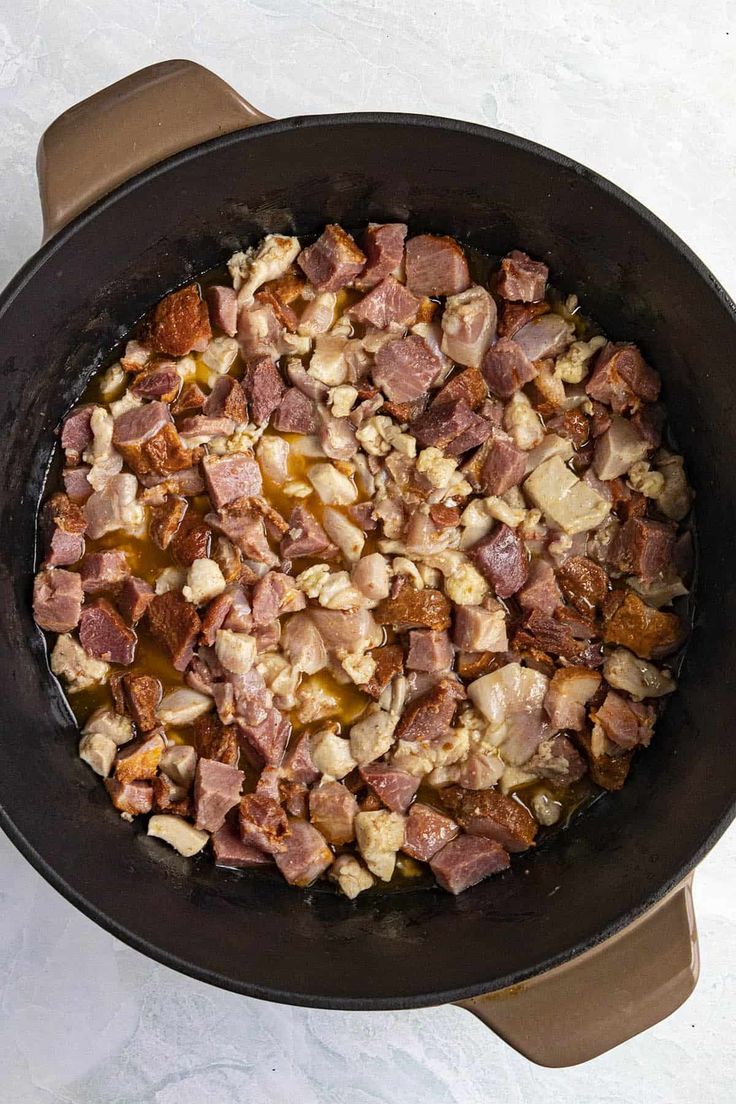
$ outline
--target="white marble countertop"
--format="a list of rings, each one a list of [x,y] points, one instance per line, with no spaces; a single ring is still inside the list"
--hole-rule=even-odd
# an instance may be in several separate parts
[[[212,0],[198,7],[179,0],[63,0],[21,0],[0,10],[0,100],[4,132],[0,152],[0,284],[35,250],[41,233],[34,174],[35,145],[46,124],[74,102],[143,65],[174,56],[203,62],[272,116],[365,109],[413,111],[473,120],[530,137],[589,164],[646,203],[692,246],[731,292],[736,294],[736,127],[736,29],[722,0],[701,0],[695,13],[689,0],[579,0],[573,5],[534,0],[516,6],[496,0],[391,0]],[[449,1007],[409,1012],[361,1014],[294,1009],[244,999],[187,979],[142,957],[96,927],[53,891],[0,835],[0,1104],[242,1104],[249,1101],[376,1104],[473,1104],[558,1099],[575,1104],[721,1104],[734,1100],[736,987],[732,951],[736,934],[736,830],[732,829],[702,864],[694,887],[703,962],[700,983],[692,999],[666,1022],[593,1062],[566,1072],[538,1069],[514,1054],[464,1011]]]

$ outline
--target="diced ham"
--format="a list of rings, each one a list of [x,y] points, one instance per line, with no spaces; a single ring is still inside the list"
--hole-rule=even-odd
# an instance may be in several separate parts
[[[441,321],[443,334],[441,346],[442,352],[458,364],[479,368],[485,354],[495,338],[497,315],[495,302],[488,292],[477,284],[464,291],[447,299]]]
[[[261,626],[269,624],[285,613],[295,612],[304,608],[306,604],[305,594],[296,586],[293,577],[277,571],[269,571],[254,585],[252,599],[252,616],[254,625]]]
[[[276,855],[276,863],[281,873],[290,884],[307,887],[332,864],[333,856],[323,837],[314,826],[305,821],[294,818],[289,820],[289,833],[286,839],[286,849]]]
[[[196,451],[185,448],[171,419],[169,409],[164,402],[154,401],[125,412],[115,419],[112,441],[126,462],[139,477],[154,473],[162,474],[187,469],[199,456],[192,454]]]
[[[448,671],[452,667],[454,655],[447,632],[440,632],[429,629],[409,631],[409,647],[406,662],[407,669],[429,672],[441,672]]]
[[[406,813],[418,789],[421,779],[417,776],[405,771],[394,768],[385,763],[379,762],[364,764],[360,769],[361,777],[381,800],[385,806],[394,812]]]
[[[146,581],[137,577],[128,575],[123,581],[116,599],[119,610],[125,619],[132,624],[138,621],[144,614],[154,595],[154,590]]]
[[[237,765],[239,758],[239,751],[235,726],[226,726],[215,716],[211,712],[197,717],[194,722],[194,735],[197,752],[201,757],[210,760],[215,760],[233,767]]]
[[[382,390],[390,401],[400,403],[414,400],[424,395],[442,368],[441,362],[423,338],[413,333],[408,336],[385,344],[376,353],[372,376],[374,384]]]
[[[504,609],[499,605],[498,609],[490,610],[477,606],[457,606],[455,610],[453,637],[454,644],[463,651],[476,652],[505,652],[508,647],[508,643]]]
[[[113,476],[106,481],[102,489],[92,494],[84,505],[84,512],[87,524],[87,536],[91,539],[96,540],[112,531],[134,529],[140,524],[143,513],[142,508],[137,501],[138,482],[135,476],[129,473],[122,473]]]
[[[489,876],[508,868],[510,860],[507,852],[499,843],[492,839],[483,838],[462,834],[443,846],[430,860],[430,866],[439,885],[450,893],[457,894],[475,885]]]
[[[204,414],[198,414],[187,418],[182,421],[179,428],[181,438],[187,445],[191,443],[199,445],[210,442],[215,438],[228,437],[235,432],[235,421],[229,417],[208,416]]]
[[[261,494],[263,487],[260,469],[254,455],[245,453],[236,453],[229,456],[219,457],[210,455],[204,458],[202,465],[208,494],[214,507],[218,510],[240,498]]]
[[[153,787],[151,781],[139,780],[125,783],[113,778],[105,779],[105,785],[113,805],[117,810],[128,817],[151,812],[153,805]]]
[[[82,582],[79,575],[60,568],[47,568],[38,573],[34,581],[33,600],[34,619],[41,629],[58,633],[65,633],[75,628],[79,622],[83,598]]]
[[[458,399],[439,406],[433,405],[412,422],[410,428],[411,433],[423,447],[432,446],[443,449],[478,421],[477,417],[464,399]]]
[[[84,452],[92,442],[93,436],[90,421],[96,406],[89,404],[77,407],[65,418],[61,431],[61,445],[65,453],[66,463],[70,465],[78,465]]]
[[[305,556],[312,556],[320,554],[333,547],[329,538],[322,527],[306,507],[296,506],[292,511],[289,517],[289,529],[281,541],[281,553],[284,558],[294,559]]]
[[[159,400],[169,403],[175,399],[180,392],[182,381],[174,363],[162,363],[149,370],[144,371],[138,374],[129,389],[132,394],[143,400]]]
[[[433,406],[440,407],[459,400],[464,400],[474,410],[478,409],[487,398],[488,392],[483,376],[478,368],[468,368],[453,376],[438,392],[433,401]]]
[[[565,729],[579,731],[585,726],[585,706],[596,694],[601,682],[601,675],[585,667],[571,666],[556,670],[549,684],[544,701],[544,708],[553,729],[558,731]]]
[[[625,474],[633,464],[643,459],[649,450],[650,444],[638,431],[633,423],[625,418],[615,414],[608,429],[596,439],[593,466],[596,474],[600,480],[609,481]]]
[[[79,633],[80,641],[86,653],[96,659],[126,665],[134,661],[137,639],[136,633],[125,623],[115,608],[105,598],[99,598],[82,608],[79,620]]]
[[[642,400],[646,402],[654,402],[658,399],[661,383],[659,375],[645,362],[639,349],[633,345],[608,342],[601,350],[596,359],[593,371],[586,383],[586,392],[592,398],[611,407],[617,413],[622,414],[628,409],[636,409]]]
[[[276,411],[273,422],[274,427],[280,432],[289,433],[310,434],[315,432],[317,428],[317,417],[314,401],[306,396],[297,386],[287,389]]]
[[[350,308],[349,315],[360,323],[373,325],[379,329],[386,329],[392,324],[407,326],[416,318],[421,301],[391,275],[387,275],[382,281],[375,286],[360,301]]]
[[[498,597],[507,598],[516,593],[525,584],[528,574],[528,561],[524,543],[516,533],[505,524],[501,523],[487,536],[482,538],[466,551],[476,567],[492,585]]]
[[[534,558],[531,564],[527,581],[518,593],[519,604],[525,609],[537,609],[551,616],[557,607],[562,605],[563,599],[554,570],[549,562],[540,558]]]
[[[161,732],[153,732],[130,743],[116,756],[114,772],[117,780],[123,783],[130,782],[141,779],[150,779],[156,776],[161,758],[165,747],[165,740]]]
[[[207,289],[206,298],[209,309],[210,322],[225,332],[228,336],[233,337],[237,331],[237,295],[233,288],[225,286],[214,285]]]
[[[84,504],[93,492],[93,488],[87,478],[91,469],[85,464],[78,467],[64,469],[62,476],[66,493],[71,501],[77,504]]]
[[[626,574],[639,576],[645,583],[651,581],[665,569],[671,561],[674,544],[674,529],[669,525],[643,518],[630,518],[619,530],[612,542],[609,551],[609,560],[617,569]]]
[[[580,780],[586,772],[586,765],[576,748],[566,736],[558,734],[540,744],[535,754],[525,766],[525,771],[538,777],[547,779],[559,786],[568,786]]]
[[[479,476],[480,490],[489,495],[502,495],[520,483],[526,472],[528,453],[516,446],[508,435],[501,430],[495,429],[484,447],[484,459]]]
[[[284,760],[283,769],[283,776],[290,781],[310,785],[319,778],[319,773],[312,759],[309,733],[303,733],[289,749]]]
[[[287,391],[286,387],[278,368],[270,357],[261,356],[247,361],[243,376],[243,387],[248,400],[252,421],[259,426],[267,422],[274,411],[278,409]]]
[[[252,499],[242,499],[236,501],[220,513],[210,513],[205,516],[204,523],[228,538],[236,548],[240,550],[247,559],[273,567],[278,561],[278,557],[272,552],[267,540],[262,512]]]
[[[442,631],[450,627],[450,606],[448,600],[441,591],[428,587],[418,591],[403,577],[399,586],[389,597],[382,600],[375,611],[376,621],[382,625],[391,625],[399,632],[407,629],[426,628]]]
[[[557,574],[560,586],[566,598],[570,602],[583,614],[592,614],[605,601],[609,588],[608,576],[601,566],[585,556],[571,556],[559,568]]]
[[[538,370],[514,339],[503,337],[488,349],[481,363],[481,371],[490,391],[502,399],[509,399],[512,394],[534,378]]]
[[[369,225],[362,238],[362,247],[366,257],[365,267],[355,283],[356,288],[367,290],[377,285],[389,275],[399,269],[403,261],[405,240],[407,232],[407,224],[399,223]]]
[[[450,443],[444,447],[445,454],[451,457],[460,456],[464,453],[481,445],[491,436],[496,427],[493,421],[473,412],[472,419],[466,429],[452,439]]]
[[[553,358],[566,350],[572,342],[574,335],[573,326],[557,314],[551,312],[531,320],[516,333],[513,340],[530,362],[536,362],[546,358]]]
[[[172,414],[176,415],[180,415],[184,414],[191,415],[197,414],[203,407],[206,400],[205,394],[196,382],[190,381],[184,385],[178,397],[171,407]]]
[[[197,467],[193,466],[180,471],[167,473],[163,475],[156,475],[150,474],[139,478],[144,487],[154,489],[144,496],[145,501],[160,502],[166,494],[173,494],[194,496],[204,493],[204,482]],[[199,452],[192,448],[193,460],[199,461]],[[129,478],[127,476],[117,478]]]
[[[441,798],[456,820],[470,835],[481,836],[497,841],[510,852],[523,851],[533,845],[537,830],[537,823],[525,807],[512,798],[491,790],[466,790],[457,786],[450,786],[441,791]]]
[[[216,866],[235,868],[249,868],[265,866],[271,863],[271,857],[259,849],[242,841],[240,837],[231,824],[226,821],[211,837]]]
[[[218,378],[215,382],[209,395],[206,399],[203,408],[203,415],[208,418],[230,418],[236,423],[245,423],[248,419],[248,414],[245,394],[241,385],[238,381],[226,375]]]
[[[144,343],[155,352],[177,357],[184,356],[193,351],[203,351],[212,336],[207,305],[201,298],[195,285],[191,285],[167,296],[159,302],[145,330]]]
[[[684,624],[677,614],[655,609],[643,601],[637,594],[630,590],[613,595],[605,607],[603,637],[604,643],[624,646],[643,659],[662,658],[674,652],[684,643],[686,632]]]
[[[631,701],[615,691],[609,690],[603,703],[597,710],[591,711],[591,718],[611,742],[621,748],[629,750],[641,745],[648,746],[652,737],[655,714],[653,707]]]
[[[177,495],[166,495],[162,503],[151,508],[149,527],[149,534],[154,543],[163,550],[168,548],[178,529],[188,509],[188,502],[185,497]]]
[[[211,540],[211,530],[200,516],[190,512],[184,518],[177,530],[171,542],[171,550],[176,561],[183,566],[190,567],[195,560],[208,558]]]
[[[457,824],[451,819],[428,806],[417,802],[409,810],[405,828],[404,842],[402,848],[405,853],[420,861],[429,862],[437,852],[458,835],[459,829]]]
[[[267,766],[278,766],[282,761],[291,730],[290,722],[274,707],[270,707],[267,711],[264,719],[257,722],[238,719],[236,723],[249,744],[258,754]],[[258,710],[262,711],[261,702],[256,699]],[[239,702],[238,708],[242,708]]]
[[[338,291],[352,281],[360,274],[366,263],[366,256],[358,247],[352,237],[337,224],[328,224],[320,237],[311,245],[302,250],[296,260],[314,287],[319,291]]]
[[[158,721],[156,712],[162,697],[162,687],[159,680],[148,674],[125,674],[121,679],[131,716],[139,731],[146,733],[151,731],[157,727]]]
[[[414,699],[406,706],[395,731],[396,740],[416,741],[440,739],[447,735],[451,725],[462,689],[450,679],[441,679],[427,692]]]
[[[362,689],[372,697],[378,699],[395,675],[402,674],[404,661],[403,650],[402,646],[398,644],[386,644],[372,650],[370,654],[376,665],[374,673],[368,683],[364,684]]]
[[[357,653],[380,643],[382,635],[370,611],[366,609],[349,610],[345,611],[314,608],[308,612],[329,652]]]
[[[348,843],[354,839],[354,820],[358,810],[358,805],[355,797],[343,784],[337,781],[323,780],[319,786],[311,789],[309,793],[309,817],[311,822],[328,843],[339,846]]]
[[[471,282],[467,261],[460,245],[451,237],[425,234],[409,239],[406,244],[406,283],[410,290],[418,294],[430,296],[455,295],[467,289]]]
[[[525,303],[535,303],[544,299],[549,268],[542,262],[534,261],[524,252],[513,250],[502,260],[496,288],[498,295],[507,300],[519,301]]]
[[[239,309],[237,337],[241,353],[246,361],[262,357],[278,358],[284,334],[284,327],[272,305],[267,302],[256,300],[252,306],[244,306]]]
[[[201,621],[194,607],[177,593],[172,590],[163,594],[155,595],[149,604],[146,613],[149,628],[154,636],[167,652],[176,670],[184,671],[190,663],[201,628]]]
[[[244,796],[240,801],[239,812],[239,828],[242,841],[250,846],[259,848],[262,852],[272,855],[285,851],[289,832],[287,816],[275,798],[263,792],[255,792]]]
[[[111,550],[86,554],[81,564],[79,572],[83,589],[88,594],[94,594],[113,589],[125,579],[130,574],[125,551]]]

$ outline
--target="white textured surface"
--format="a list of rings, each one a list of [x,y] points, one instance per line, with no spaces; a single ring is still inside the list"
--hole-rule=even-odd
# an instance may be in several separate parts
[[[40,230],[34,179],[35,146],[42,129],[64,108],[138,67],[168,57],[192,57],[216,71],[272,116],[360,109],[407,110],[473,120],[531,137],[583,161],[629,190],[679,232],[731,291],[736,293],[736,127],[736,28],[723,1],[702,0],[695,10],[689,0],[580,0],[576,3],[394,0],[210,0],[204,5],[148,0],[21,0],[0,5],[1,211],[0,283],[4,283],[35,248]],[[666,1023],[586,1066],[565,1072],[536,1069],[505,1047],[465,1012],[452,1008],[379,1014],[310,1011],[263,1004],[219,991],[156,966],[103,932],[65,903],[0,836],[0,1104],[243,1104],[250,1101],[376,1104],[484,1104],[558,1099],[577,1104],[723,1104],[733,1101],[736,1070],[734,965],[736,836],[733,829],[702,865],[695,884],[703,967],[696,995]]]

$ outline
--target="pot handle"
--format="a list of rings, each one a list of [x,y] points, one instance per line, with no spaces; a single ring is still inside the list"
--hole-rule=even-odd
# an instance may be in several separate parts
[[[45,130],[38,148],[37,167],[45,241],[97,200],[134,175],[172,155],[208,139],[256,124],[270,121],[269,117],[252,107],[227,84],[204,67],[187,60],[170,60],[146,67],[101,90],[63,113]]]
[[[696,985],[699,969],[698,941],[692,906],[692,875],[667,898],[621,932],[573,960],[519,985],[457,1003],[480,1019],[515,1050],[539,1065],[558,1068],[575,1065],[596,1057],[666,1018],[686,1000]]]

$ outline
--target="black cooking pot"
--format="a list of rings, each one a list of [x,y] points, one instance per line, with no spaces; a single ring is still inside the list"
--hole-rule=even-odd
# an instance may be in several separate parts
[[[39,161],[47,234],[72,217],[21,270],[0,299],[2,388],[0,593],[2,686],[0,760],[0,823],[42,876],[89,916],[142,952],[195,977],[248,995],[297,1004],[348,1009],[387,1009],[463,1000],[518,1048],[547,1064],[564,1064],[595,1054],[672,1010],[692,988],[697,962],[687,891],[676,889],[734,815],[736,763],[728,742],[734,707],[736,589],[734,585],[736,432],[732,378],[736,328],[733,305],[708,271],[668,229],[628,196],[581,166],[521,139],[475,125],[418,116],[367,114],[308,117],[268,123],[212,75],[189,63],[172,62],[143,71],[67,113],[45,135]],[[636,341],[664,378],[664,398],[697,495],[699,554],[698,615],[678,690],[668,705],[651,749],[638,756],[624,791],[606,796],[550,842],[514,859],[512,870],[458,897],[428,889],[372,893],[350,904],[325,883],[304,892],[256,875],[215,870],[207,856],[188,861],[119,819],[98,779],[76,756],[77,733],[31,616],[35,516],[59,423],[101,360],[154,301],[270,231],[310,235],[330,220],[354,228],[369,220],[408,220],[411,232],[446,232],[493,256],[518,246],[549,263],[553,284],[578,298],[614,339]],[[502,989],[502,999],[470,999]]]

